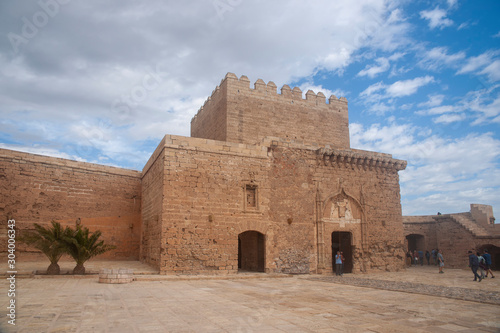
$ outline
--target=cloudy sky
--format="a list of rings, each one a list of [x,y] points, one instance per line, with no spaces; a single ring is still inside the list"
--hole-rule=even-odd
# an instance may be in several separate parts
[[[28,1],[4,0],[0,4],[0,147],[140,170],[165,133],[189,136],[190,119],[227,72],[248,76],[253,83],[258,79],[300,87],[304,93],[309,89],[348,98],[349,104],[351,147],[387,153],[408,161],[408,168],[400,173],[403,211],[405,215],[448,213],[469,211],[469,203],[491,204],[500,217],[500,2],[496,0],[469,1],[461,0],[335,0],[313,1],[215,0],[157,1],[107,0],[50,0]]]

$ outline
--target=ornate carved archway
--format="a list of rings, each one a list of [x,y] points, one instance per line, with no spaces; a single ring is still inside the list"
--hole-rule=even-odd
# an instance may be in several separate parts
[[[318,260],[318,270],[322,271],[326,269],[327,257],[327,251],[331,250],[325,246],[326,238],[331,234],[325,235],[325,224],[331,232],[331,223],[337,226],[334,231],[346,231],[350,232],[354,227],[354,225],[359,225],[357,234],[359,238],[360,250],[361,254],[366,247],[367,232],[365,212],[361,203],[344,189],[340,180],[340,190],[329,195],[326,199],[322,200],[318,189],[317,194],[317,238]]]

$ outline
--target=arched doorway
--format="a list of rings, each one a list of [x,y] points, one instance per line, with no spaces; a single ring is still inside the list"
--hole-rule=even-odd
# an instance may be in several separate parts
[[[353,268],[352,243],[352,232],[332,232],[332,267],[335,272],[335,256],[338,251],[342,252],[344,257],[344,273],[351,273]]]
[[[406,236],[406,237],[408,244],[408,250],[413,251],[418,250],[416,251],[420,250],[424,251],[425,250],[424,237],[423,235],[417,234],[411,234]]]
[[[255,231],[246,231],[239,234],[238,237],[238,269],[244,271],[265,272],[265,237],[262,233]]]

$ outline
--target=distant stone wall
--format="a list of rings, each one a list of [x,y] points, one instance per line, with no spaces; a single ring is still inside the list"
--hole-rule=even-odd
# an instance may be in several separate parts
[[[429,251],[433,249],[440,249],[445,259],[445,263],[446,267],[455,268],[468,268],[468,256],[467,254],[469,250],[481,252],[485,249],[489,249],[495,258],[499,255],[498,251],[500,248],[500,225],[492,225],[487,223],[493,216],[493,212],[491,206],[485,205],[471,204],[471,213],[462,213],[438,215],[416,216],[403,216],[404,234],[405,238],[417,235],[421,238],[418,250]],[[498,269],[500,261],[496,265],[496,269]],[[406,243],[406,250],[408,246],[407,240]],[[480,219],[478,222],[476,218]]]
[[[0,148],[0,251],[4,253],[6,249],[7,233],[6,228],[8,219],[15,219],[18,236],[33,228],[33,222],[46,226],[53,220],[75,227],[77,220],[92,231],[99,229],[102,233],[102,238],[107,244],[116,245],[117,249],[97,257],[101,259],[138,259],[140,237],[141,231],[140,214],[141,208],[140,173],[136,171],[31,154],[8,150]],[[39,252],[18,242],[16,249],[20,259],[43,258]]]

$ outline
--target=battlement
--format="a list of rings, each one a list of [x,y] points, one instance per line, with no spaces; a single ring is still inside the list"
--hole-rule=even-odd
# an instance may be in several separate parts
[[[228,72],[225,76],[212,92],[211,96],[207,98],[191,121],[192,122],[206,109],[212,106],[213,102],[220,99],[222,92],[221,86],[230,85],[239,92],[242,90],[260,97],[277,97],[286,102],[293,103],[306,103],[306,105],[313,105],[317,106],[324,105],[333,111],[338,111],[342,108],[347,108],[348,100],[344,97],[338,98],[333,94],[327,100],[325,95],[321,92],[315,93],[311,90],[308,90],[303,99],[303,93],[299,87],[295,87],[292,89],[286,84],[281,87],[280,94],[277,91],[277,86],[272,80],[266,84],[262,79],[258,79],[254,84],[254,88],[249,87],[251,82],[247,76],[243,75],[239,78],[233,73]]]
[[[315,93],[311,90],[307,91],[304,98],[301,88],[284,85],[278,93],[276,84],[270,80],[267,84],[259,78],[251,89],[248,77],[243,75],[239,79],[234,73],[228,73],[217,87],[213,91],[191,121],[191,136],[201,138],[249,144],[258,144],[268,136],[299,141],[310,144],[328,144],[336,148],[349,148],[348,117],[348,103],[345,97],[338,98],[333,95],[328,98],[321,92]]]

